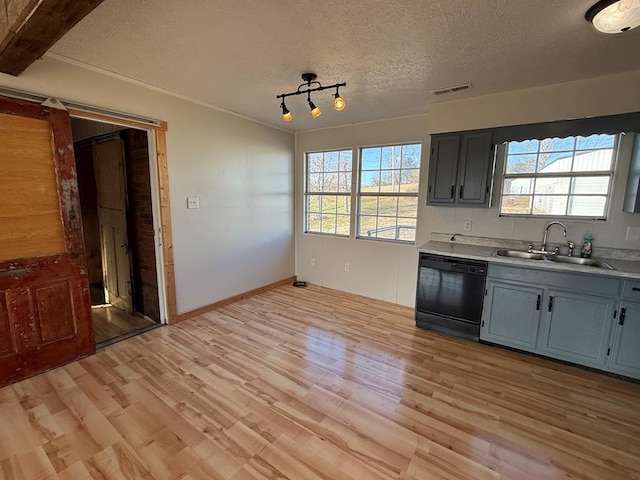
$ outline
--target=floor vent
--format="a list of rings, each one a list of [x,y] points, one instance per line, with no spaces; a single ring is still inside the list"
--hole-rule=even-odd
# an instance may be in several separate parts
[[[471,83],[465,83],[467,84],[463,84],[455,86],[439,89],[432,92],[435,95],[441,95],[455,92],[468,89],[471,87]]]

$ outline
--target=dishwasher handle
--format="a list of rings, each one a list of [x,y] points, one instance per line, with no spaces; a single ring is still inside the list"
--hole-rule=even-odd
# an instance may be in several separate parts
[[[422,255],[420,261],[420,268],[429,268],[438,270],[479,275],[486,275],[487,269],[487,264],[484,262],[475,262],[453,257],[445,257],[426,255]]]

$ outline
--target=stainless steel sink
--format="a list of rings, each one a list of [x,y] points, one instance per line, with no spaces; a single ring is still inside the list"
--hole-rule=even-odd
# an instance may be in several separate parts
[[[495,253],[496,256],[505,257],[509,257],[525,259],[538,260],[545,260],[545,255],[540,253],[536,253],[524,251],[516,250],[497,250]]]
[[[515,258],[539,261],[547,261],[561,263],[572,264],[612,270],[615,270],[611,265],[599,259],[593,258],[585,258],[564,256],[555,254],[551,252],[547,253],[531,252],[520,250],[494,250],[494,256]]]
[[[550,261],[554,262],[575,264],[582,265],[590,266],[600,268],[613,270],[613,267],[607,263],[601,260],[593,258],[587,258],[573,257],[554,255],[550,255],[546,257]]]

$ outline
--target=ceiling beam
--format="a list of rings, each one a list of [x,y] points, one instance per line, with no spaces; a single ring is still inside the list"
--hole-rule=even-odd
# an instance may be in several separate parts
[[[76,24],[97,7],[104,0],[0,0],[0,72],[16,76],[20,75],[25,69],[38,59]]]

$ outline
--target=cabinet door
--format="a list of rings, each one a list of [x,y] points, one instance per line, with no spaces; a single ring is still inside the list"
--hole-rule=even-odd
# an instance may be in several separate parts
[[[615,329],[611,358],[610,370],[617,373],[640,379],[640,303],[624,302],[620,303],[620,311]]]
[[[487,295],[484,303],[480,339],[524,350],[531,351],[535,350],[537,343],[543,293],[543,289],[539,288],[506,283],[489,280],[487,284]]]
[[[457,204],[480,205],[488,205],[490,197],[490,184],[493,167],[493,154],[492,131],[467,134],[462,135],[462,141],[457,180],[458,187]]]
[[[543,331],[540,346],[541,353],[563,360],[602,369],[605,365],[611,327],[613,320],[614,303],[612,299],[549,289],[546,301]]]
[[[427,198],[427,204],[453,204],[455,201],[457,168],[458,162],[460,143],[460,135],[433,135],[431,141],[432,141],[429,171],[429,182]]]

